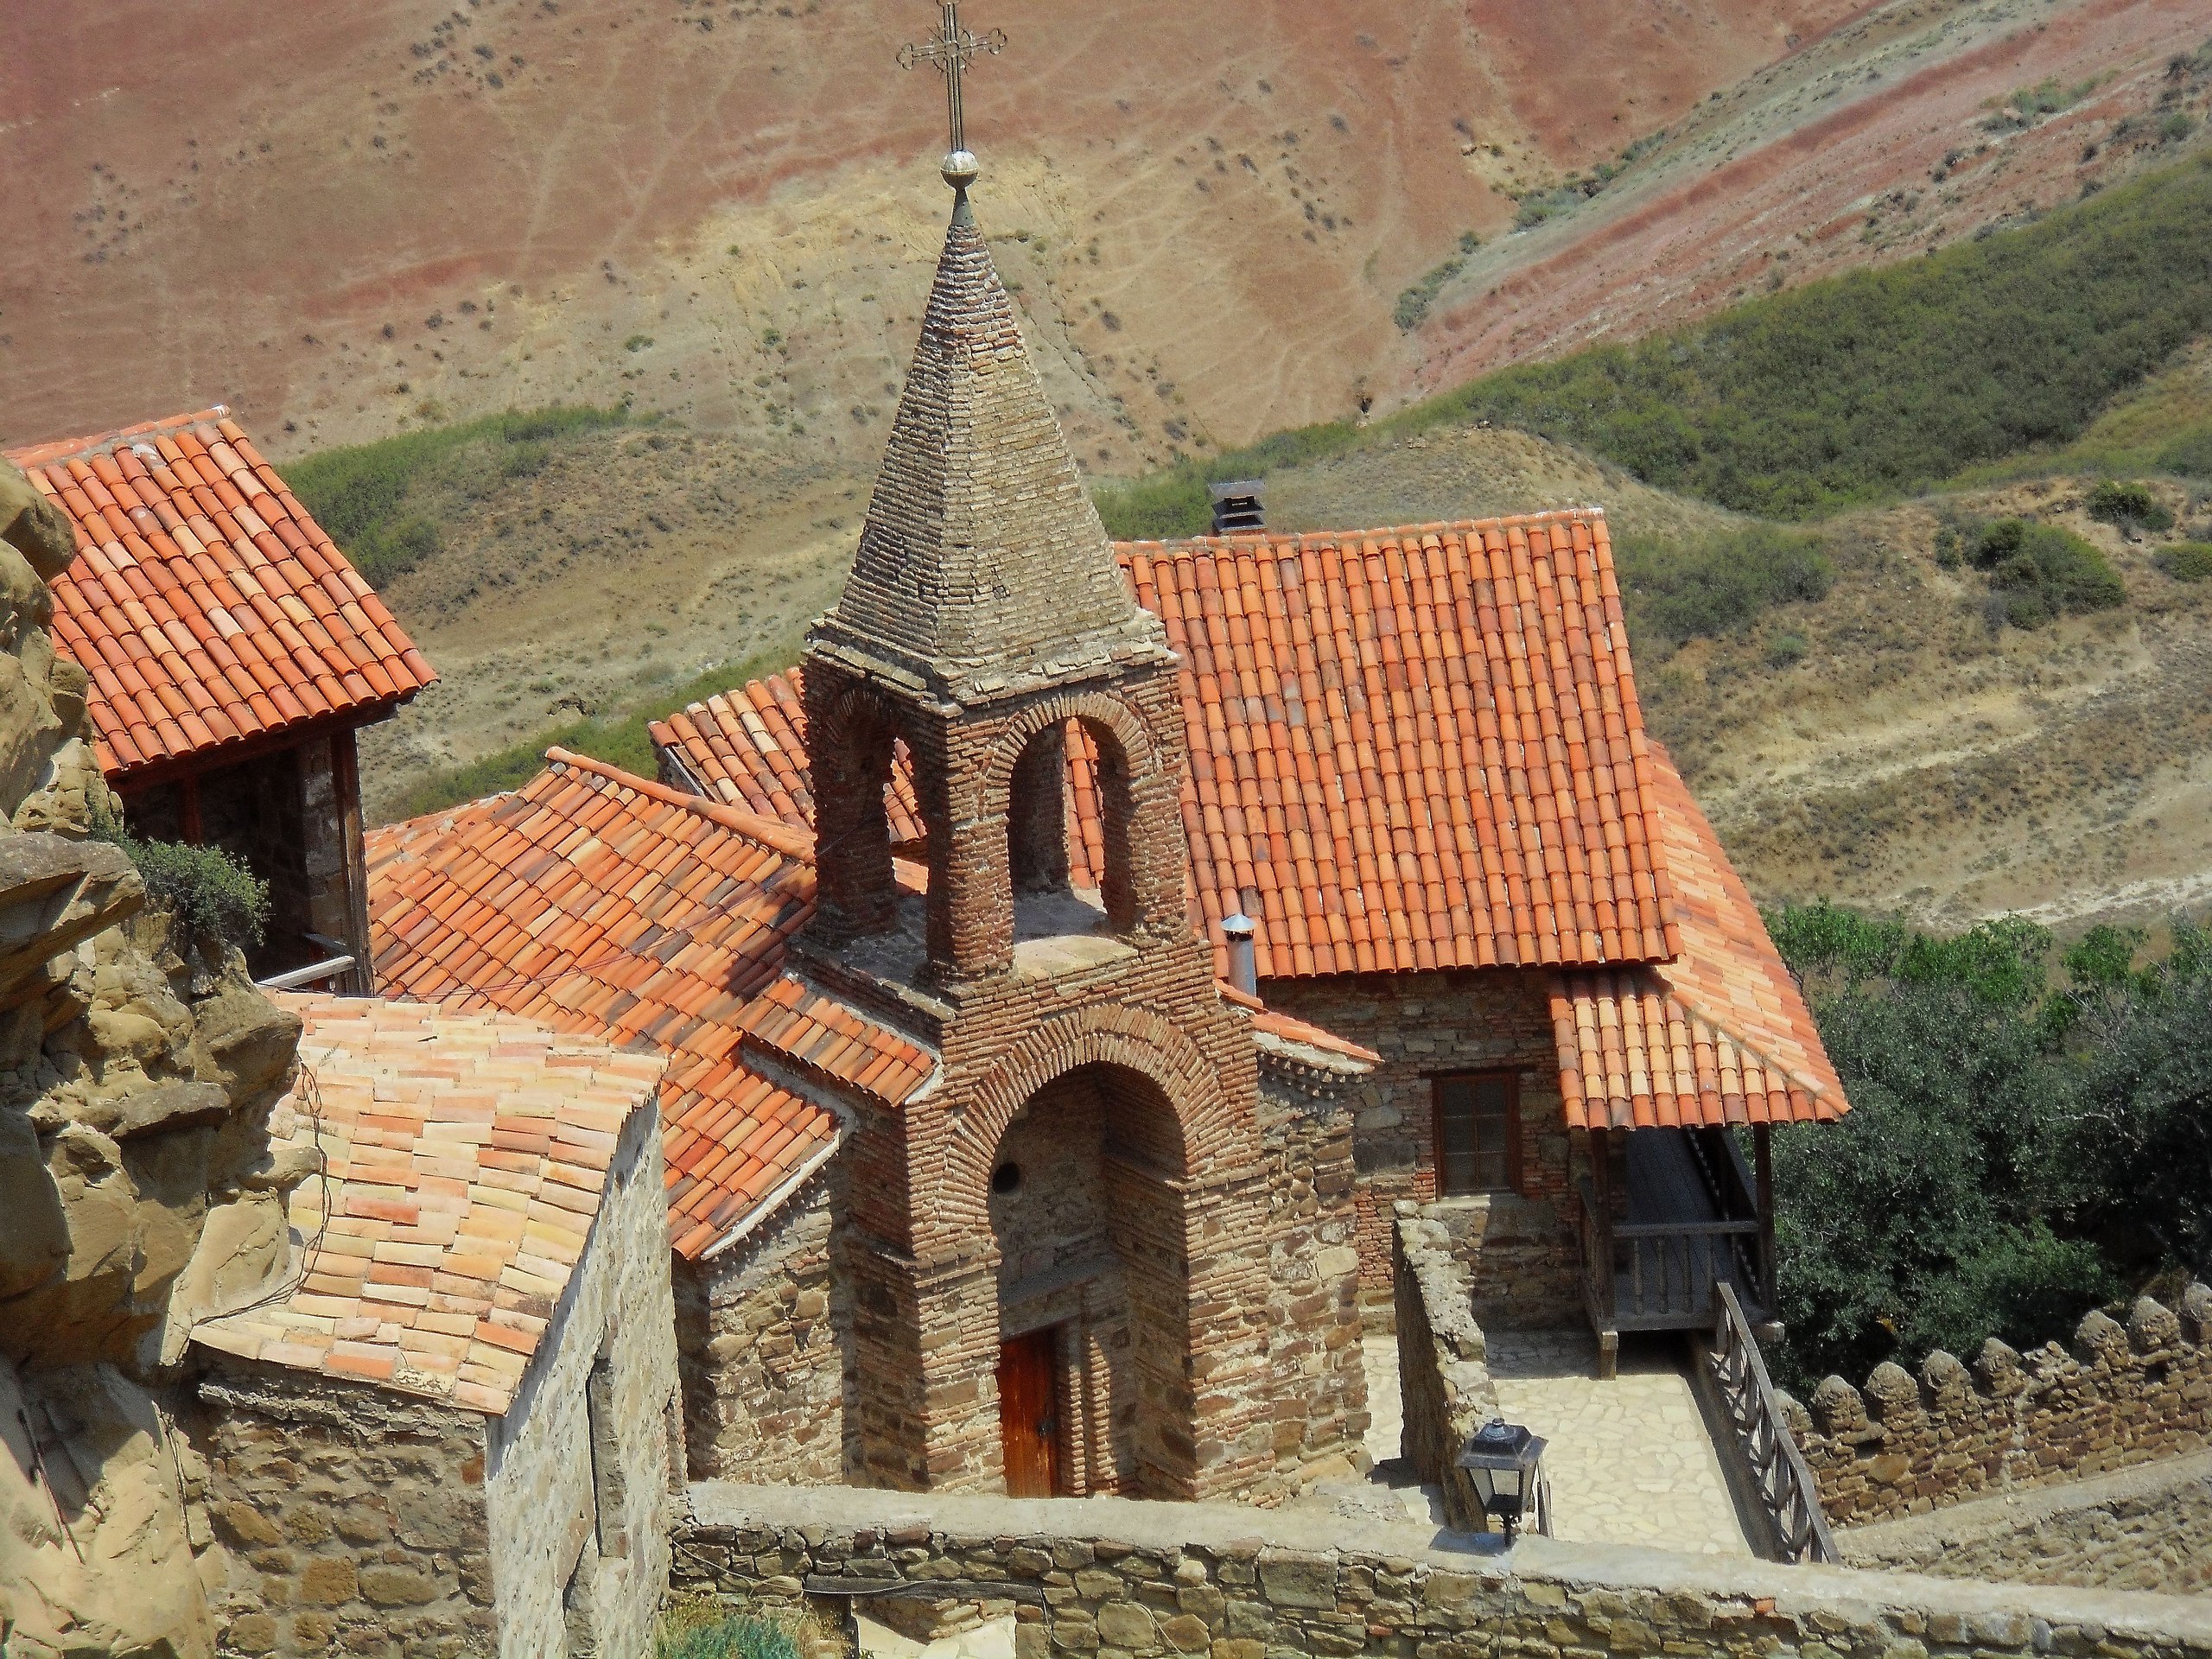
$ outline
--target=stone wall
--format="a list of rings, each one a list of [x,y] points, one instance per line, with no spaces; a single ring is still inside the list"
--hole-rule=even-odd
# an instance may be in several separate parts
[[[2067,1588],[2027,1588],[1523,1539],[1514,1548],[1408,1524],[1208,1503],[1166,1504],[1106,1498],[1039,1500],[712,1485],[694,1486],[674,1575],[678,1588],[838,1611],[896,1605],[872,1592],[913,1585],[899,1600],[948,1625],[1011,1610],[1019,1657],[1206,1654],[1214,1659],[1370,1653],[1427,1659],[1595,1659],[1595,1656],[1725,1655],[1732,1659],[2028,1659],[2031,1654],[2102,1659],[2198,1659],[2212,1649],[2212,1610],[2199,1599]],[[867,1586],[866,1599],[831,1594],[842,1585]]]
[[[1834,1376],[1822,1382],[1793,1425],[1832,1523],[1847,1525],[1921,1513],[1989,1492],[2043,1485],[2212,1447],[2212,1289],[2192,1284],[2177,1313],[2146,1298],[2137,1302],[2126,1327],[2100,1312],[2083,1318],[2069,1352],[2054,1342],[2024,1357],[1993,1338],[1970,1368],[1942,1350],[1928,1357],[1916,1378],[1893,1363],[1877,1367],[1862,1391]]]
[[[683,1459],[658,1110],[650,1102],[630,1113],[617,1141],[589,1239],[505,1416],[486,1425],[486,1506],[501,1652],[533,1655],[587,1652],[620,1657],[649,1653],[669,1564],[669,1533]]]
[[[1560,1105],[1556,1047],[1545,975],[1503,969],[1269,981],[1262,989],[1270,1005],[1376,1050],[1382,1060],[1351,1093],[1355,1154],[1369,1224],[1360,1232],[1370,1325],[1382,1329],[1390,1314],[1390,1214],[1395,1202],[1435,1198],[1432,1078],[1454,1071],[1510,1071],[1518,1077],[1522,1173],[1518,1192],[1444,1200],[1467,1210],[1458,1233],[1469,1253],[1482,1320],[1497,1326],[1544,1326],[1581,1319],[1570,1194],[1574,1156]]]
[[[1440,1485],[1450,1524],[1465,1530],[1483,1530],[1488,1524],[1469,1478],[1455,1465],[1459,1451],[1497,1409],[1497,1398],[1488,1369],[1485,1338],[1473,1315],[1471,1280],[1446,1225],[1408,1203],[1396,1220],[1394,1269],[1400,1378],[1403,1403],[1402,1451],[1422,1480]]]
[[[1951,1578],[1993,1580],[2198,1595],[2212,1592],[2212,1455],[2168,1460],[2058,1486],[1974,1500],[1929,1515],[1846,1530],[1838,1536],[1845,1559],[1853,1566],[1893,1568]]]
[[[474,1413],[369,1387],[221,1357],[198,1387],[198,1406],[183,1423],[206,1465],[207,1515],[214,1535],[201,1566],[226,1653],[287,1656],[377,1649],[388,1640],[407,1651],[492,1651],[497,1643],[486,1503],[484,1420]]]
[[[695,1478],[735,1478],[774,1484],[812,1484],[838,1482],[846,1476],[846,1352],[851,1319],[831,1267],[831,1233],[837,1205],[831,1182],[842,1179],[842,1164],[834,1160],[741,1243],[709,1261],[676,1263],[675,1292],[690,1471]]]

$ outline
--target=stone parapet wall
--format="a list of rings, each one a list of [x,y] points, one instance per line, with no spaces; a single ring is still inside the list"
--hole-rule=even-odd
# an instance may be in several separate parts
[[[2212,1608],[2194,1599],[2063,1588],[2027,1588],[1523,1539],[1514,1548],[1419,1526],[1310,1512],[1101,1498],[1023,1501],[977,1496],[702,1484],[690,1490],[691,1521],[677,1540],[677,1589],[830,1610],[887,1608],[876,1592],[908,1585],[906,1609],[936,1609],[939,1628],[1011,1610],[1019,1657],[1194,1655],[1226,1659],[1372,1653],[1433,1659],[1593,1659],[1600,1654],[1729,1656],[1731,1659],[2021,1659],[2054,1654],[2070,1659],[2200,1659],[2212,1652]],[[859,1585],[865,1598],[834,1593]]]
[[[1791,1424],[1816,1479],[1823,1508],[1834,1525],[1850,1525],[1923,1513],[1988,1493],[2043,1485],[2212,1448],[2212,1290],[2199,1283],[2188,1289],[2178,1314],[2146,1297],[2138,1301],[2126,1326],[2098,1311],[2082,1319],[2069,1351],[2054,1342],[2024,1357],[1993,1338],[1971,1368],[1942,1350],[1929,1356],[1916,1378],[1893,1363],[1877,1367],[1862,1391],[1831,1376],[1815,1391],[1808,1411],[1790,1402]]]
[[[1844,1531],[1838,1539],[1847,1561],[1854,1566],[1930,1573],[1942,1577],[2068,1585],[2201,1596],[2212,1592],[2212,1454],[2160,1462],[2079,1482],[1969,1502],[1932,1514]]]
[[[1406,1202],[1396,1219],[1393,1262],[1403,1414],[1403,1451],[1423,1480],[1441,1487],[1447,1516],[1453,1526],[1473,1530],[1486,1524],[1467,1476],[1455,1465],[1459,1451],[1498,1407],[1488,1366],[1486,1340],[1473,1314],[1471,1278],[1446,1222],[1424,1216],[1420,1206]]]

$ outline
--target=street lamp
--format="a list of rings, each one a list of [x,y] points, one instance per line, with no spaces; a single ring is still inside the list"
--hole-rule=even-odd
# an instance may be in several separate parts
[[[1548,1443],[1524,1427],[1507,1424],[1502,1418],[1493,1417],[1468,1441],[1456,1465],[1469,1473],[1485,1515],[1497,1516],[1510,1544],[1528,1506],[1537,1505],[1540,1530],[1542,1525],[1539,1464]]]

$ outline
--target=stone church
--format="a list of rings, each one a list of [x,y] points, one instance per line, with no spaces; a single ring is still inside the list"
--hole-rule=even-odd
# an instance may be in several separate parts
[[[1772,1306],[1770,1126],[1832,1119],[1847,1107],[1796,988],[1681,777],[1643,730],[1603,515],[1594,510],[1340,535],[1236,535],[1116,548],[1086,497],[956,170],[956,207],[849,582],[793,671],[697,705],[656,728],[658,779],[561,752],[523,789],[372,834],[368,852],[378,982],[391,995],[511,1012],[661,1048],[671,1236],[692,1471],[804,1483],[1274,1500],[1363,1464],[1363,1328],[1388,1328],[1393,1206],[1443,1220],[1487,1324],[1594,1326],[1608,1355],[1621,1331],[1702,1325],[1720,1279],[1758,1316]]]

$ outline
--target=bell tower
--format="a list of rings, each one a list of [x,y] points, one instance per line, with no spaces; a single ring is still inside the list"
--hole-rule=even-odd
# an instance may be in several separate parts
[[[1180,786],[1187,756],[1173,655],[1159,620],[1136,606],[1053,415],[969,200],[977,164],[957,143],[943,165],[955,201],[916,348],[846,588],[808,636],[804,680],[817,815],[817,915],[791,955],[791,970],[912,1036],[939,1056],[938,1082],[899,1107],[855,1101],[849,1209],[839,1248],[855,1306],[850,1424],[861,1478],[891,1487],[1022,1490],[1039,1478],[1066,1490],[1190,1497],[1234,1489],[1271,1459],[1264,1400],[1220,1382],[1267,1365],[1266,1188],[1256,1126],[1257,1071],[1249,1026],[1217,993],[1211,950],[1190,923]],[[1045,1353],[1052,1376],[1019,1390],[1065,1441],[1046,1465],[1033,1445],[1016,1459],[1008,1354]],[[895,765],[909,766],[925,838],[893,849],[884,796]]]

